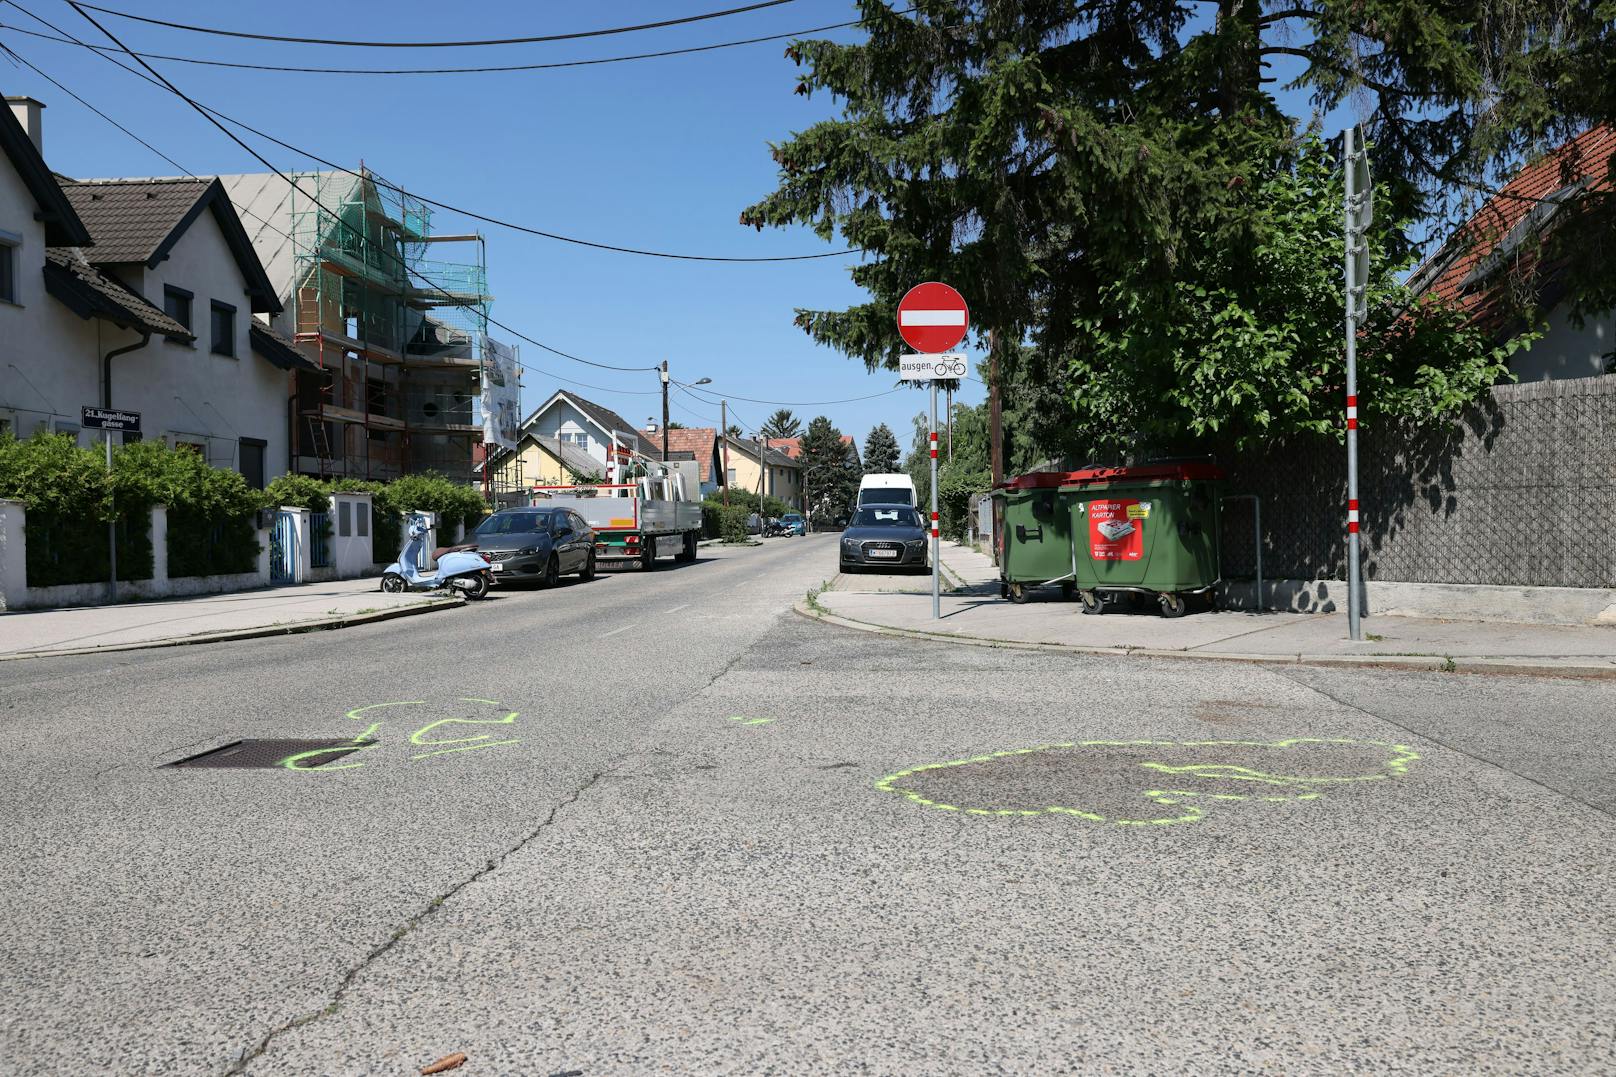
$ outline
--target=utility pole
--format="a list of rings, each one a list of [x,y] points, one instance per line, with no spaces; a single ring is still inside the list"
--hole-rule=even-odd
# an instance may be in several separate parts
[[[1004,470],[1001,423],[1000,377],[995,332],[990,329],[988,333],[989,349],[989,365],[988,386],[989,398],[990,482],[992,487],[996,487],[1004,481]],[[996,498],[992,500],[992,525],[990,541],[995,563],[999,561],[999,530],[1001,526],[1000,500]]]
[[[664,468],[666,470],[669,457],[669,365],[665,359],[661,364],[660,374],[662,401],[662,452]]]
[[[947,461],[952,463],[952,430],[953,408],[952,400],[954,389],[954,382],[950,381],[946,390],[946,419],[947,441]]]
[[[1357,127],[1348,127],[1343,134],[1343,155],[1345,167],[1344,227],[1345,243],[1345,348],[1347,477],[1348,599],[1349,637],[1354,641],[1362,640],[1361,621],[1362,614],[1358,482],[1356,334],[1360,318],[1366,311],[1366,291],[1368,279],[1368,228],[1372,219],[1372,200],[1367,151],[1361,146],[1355,147]]]
[[[938,436],[937,431],[937,387],[934,379],[930,384],[930,410],[931,428],[929,434],[930,480],[930,515],[929,524],[932,558],[932,600],[933,620],[940,620],[940,538],[937,483]]]
[[[722,464],[723,468],[722,484],[724,493],[724,506],[729,507],[729,455],[727,413],[727,399],[721,402],[721,429],[719,434],[723,448]]]

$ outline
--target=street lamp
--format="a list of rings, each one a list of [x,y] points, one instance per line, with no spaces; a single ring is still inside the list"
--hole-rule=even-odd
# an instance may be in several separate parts
[[[660,369],[660,375],[662,399],[662,450],[664,469],[669,462],[669,389],[670,379],[668,361],[662,361]],[[711,378],[704,378],[689,384],[697,386],[711,383]]]

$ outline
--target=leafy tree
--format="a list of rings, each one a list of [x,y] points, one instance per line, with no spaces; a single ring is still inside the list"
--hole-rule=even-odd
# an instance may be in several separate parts
[[[872,429],[866,439],[863,456],[864,472],[873,474],[894,472],[898,470],[900,458],[900,449],[892,430],[884,423]]]
[[[802,439],[801,467],[804,486],[807,494],[806,513],[815,524],[828,524],[837,516],[845,514],[855,497],[860,476],[840,433],[824,415],[811,420]]]
[[[839,311],[798,310],[797,323],[811,336],[877,368],[894,366],[904,348],[894,329],[895,303],[915,280],[948,279],[968,296],[981,343],[990,331],[1003,385],[1068,453],[1188,430],[1242,438],[1294,429],[1340,428],[1340,347],[1323,328],[1341,323],[1340,300],[1310,288],[1340,244],[1339,208],[1322,213],[1335,193],[1318,182],[1329,155],[1274,104],[1263,71],[1273,56],[1294,56],[1321,109],[1359,93],[1374,94],[1369,125],[1379,189],[1375,254],[1385,268],[1406,264],[1419,229],[1447,210],[1454,187],[1494,173],[1573,117],[1549,106],[1562,98],[1590,117],[1610,95],[1585,73],[1568,74],[1572,54],[1603,72],[1612,62],[1589,45],[1609,38],[1594,15],[1546,0],[1219,0],[1211,18],[1176,0],[1124,0],[1074,4],[1056,0],[926,0],[912,16],[860,0],[864,44],[796,41],[787,52],[802,68],[798,93],[831,92],[843,112],[772,147],[780,186],[741,215],[753,227],[807,224],[828,241],[839,236],[873,255],[850,270],[870,301]],[[1382,280],[1368,329],[1388,359],[1366,364],[1360,386],[1366,423],[1386,414],[1432,420],[1486,385],[1486,371],[1462,356],[1468,341],[1450,339],[1421,364],[1401,358],[1459,328],[1432,311],[1398,318],[1404,299]],[[1095,341],[1136,368],[1093,383]],[[1212,357],[1191,363],[1186,341],[1201,326],[1222,336]],[[1293,287],[1279,274],[1300,259],[1304,276]],[[1118,379],[1129,379],[1140,397],[1119,397]],[[1579,88],[1576,94],[1545,76],[1559,72]]]
[[[763,425],[760,432],[763,438],[792,438],[797,437],[801,429],[800,422],[790,409],[782,408],[773,413]]]
[[[726,433],[732,438],[741,438],[743,434],[742,428],[737,424],[730,424],[726,429]]]
[[[687,425],[675,420],[670,420],[667,424],[667,429],[672,430],[685,429]]]

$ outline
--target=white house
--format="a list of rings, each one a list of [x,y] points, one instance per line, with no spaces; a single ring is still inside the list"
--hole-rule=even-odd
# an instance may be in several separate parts
[[[646,457],[649,446],[642,446],[640,434],[633,425],[613,411],[567,391],[559,390],[528,416],[521,428],[523,434],[581,449],[598,463],[602,473],[618,478],[622,466]]]
[[[79,431],[81,406],[113,407],[142,413],[142,436],[193,448],[215,466],[237,470],[258,487],[287,470],[290,369],[309,363],[252,318],[255,313],[272,314],[281,308],[223,187],[214,178],[64,180],[51,174],[40,153],[42,104],[29,98],[8,98],[0,117],[0,340],[6,341],[0,366],[0,427],[24,438],[41,429],[77,434],[85,445],[99,439],[95,431]]]

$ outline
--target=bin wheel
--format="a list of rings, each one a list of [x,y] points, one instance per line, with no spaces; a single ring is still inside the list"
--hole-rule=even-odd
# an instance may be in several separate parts
[[[1028,593],[1026,587],[1021,583],[1017,582],[1013,582],[1007,585],[1007,596],[1012,603],[1022,604],[1028,600]]]
[[[1172,593],[1162,593],[1159,597],[1162,616],[1170,618],[1175,618],[1183,616],[1187,609],[1187,604],[1182,596]]]
[[[1104,613],[1104,600],[1097,591],[1080,591],[1079,596],[1082,606],[1082,613],[1089,615],[1100,615]]]
[[[1073,599],[1076,589],[1074,582],[1068,580],[1061,583],[1061,592],[1063,600],[1068,601]]]

